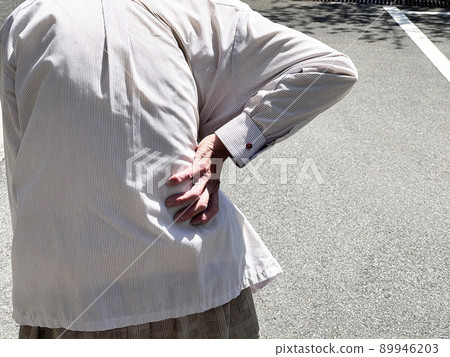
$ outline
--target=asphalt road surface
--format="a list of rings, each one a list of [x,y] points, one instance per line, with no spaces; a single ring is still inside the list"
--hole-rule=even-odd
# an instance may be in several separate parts
[[[238,171],[229,164],[224,168],[222,188],[253,224],[285,271],[255,296],[262,338],[450,338],[450,191],[449,82],[381,5],[295,1],[247,1],[253,8],[274,21],[304,32],[350,55],[359,71],[359,81],[349,95],[340,103],[318,117],[293,137],[261,155],[247,168]],[[1,338],[17,337],[17,327],[11,319],[11,276],[10,263],[11,229],[6,192],[4,159],[0,167],[0,315]],[[444,55],[450,56],[450,22],[447,14],[432,15],[407,15]],[[0,22],[21,1],[0,1]],[[442,12],[446,10],[398,7],[400,10]]]

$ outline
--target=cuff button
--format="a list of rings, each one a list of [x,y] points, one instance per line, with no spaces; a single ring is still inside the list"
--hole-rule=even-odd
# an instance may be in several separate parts
[[[253,146],[252,143],[248,143],[247,142],[246,147],[248,150],[252,149]]]

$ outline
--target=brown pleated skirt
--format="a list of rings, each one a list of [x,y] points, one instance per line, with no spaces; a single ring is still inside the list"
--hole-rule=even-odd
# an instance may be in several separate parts
[[[249,288],[242,290],[238,297],[223,305],[203,312],[176,318],[102,331],[93,331],[88,332],[67,330],[63,328],[51,328],[20,325],[19,338],[26,339],[49,339],[56,338],[79,339],[121,339],[136,339],[141,338],[145,339],[198,338],[206,339],[223,338],[236,338],[240,339],[253,338],[259,338],[259,326],[251,290]]]

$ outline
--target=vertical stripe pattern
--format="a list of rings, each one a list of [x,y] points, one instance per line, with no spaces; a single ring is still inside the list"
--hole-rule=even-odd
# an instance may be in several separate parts
[[[226,304],[248,287],[256,291],[281,272],[281,268],[248,221],[223,193],[219,192],[219,213],[205,225],[194,226],[187,222],[174,222],[173,217],[180,207],[165,207],[166,197],[189,190],[193,182],[171,187],[164,185],[167,176],[192,165],[196,147],[202,137],[215,132],[222,140],[238,165],[242,166],[276,141],[286,138],[348,93],[357,78],[356,70],[348,57],[301,33],[269,21],[237,0],[27,0],[9,16],[1,30],[0,81],[8,188],[13,224],[12,262],[13,278],[13,319],[22,325],[79,331],[102,331],[185,317]],[[236,309],[223,308],[219,315],[204,313],[201,322],[180,320],[180,326],[197,326],[195,334],[204,336],[211,327],[219,337],[225,334],[241,336],[250,325],[240,304]],[[172,322],[165,322],[159,328],[164,336],[173,330]],[[119,333],[134,335],[139,331],[131,327]]]

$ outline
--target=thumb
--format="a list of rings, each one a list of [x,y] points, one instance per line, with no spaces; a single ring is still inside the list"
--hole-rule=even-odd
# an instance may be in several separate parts
[[[207,158],[211,158],[213,154],[214,148],[214,140],[213,136],[214,134],[210,135],[208,135],[208,136],[201,140],[197,147],[195,154],[195,159]]]
[[[224,159],[224,160],[230,156],[229,151],[216,134],[210,134],[203,139],[198,145],[195,157],[206,158],[211,158],[211,157]]]

